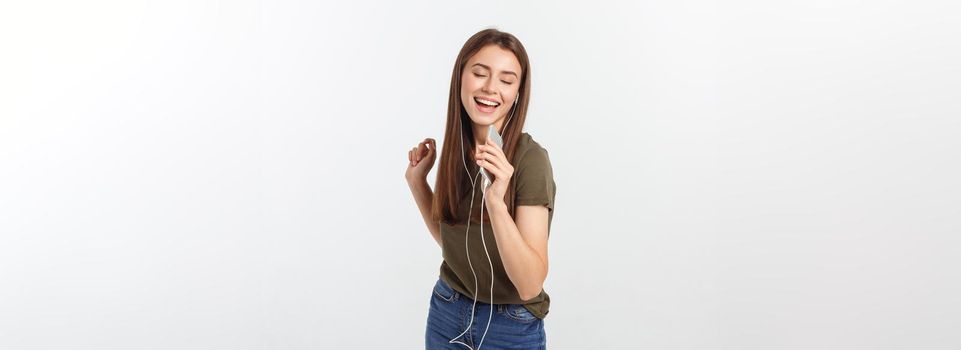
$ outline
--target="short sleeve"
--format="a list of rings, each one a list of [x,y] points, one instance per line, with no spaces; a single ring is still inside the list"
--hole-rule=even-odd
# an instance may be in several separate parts
[[[545,205],[552,214],[554,207],[554,202],[556,191],[556,186],[553,176],[552,168],[547,150],[540,147],[532,147],[522,156],[516,169],[516,196],[515,200],[517,205]]]

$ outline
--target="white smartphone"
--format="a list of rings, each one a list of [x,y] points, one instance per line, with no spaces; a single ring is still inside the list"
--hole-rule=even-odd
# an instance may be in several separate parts
[[[494,125],[489,126],[489,130],[488,134],[491,140],[495,142],[499,147],[503,148],[503,142],[502,137],[498,134]],[[492,177],[484,170],[486,169],[481,168],[482,173],[488,181],[488,183],[492,183],[493,181]]]

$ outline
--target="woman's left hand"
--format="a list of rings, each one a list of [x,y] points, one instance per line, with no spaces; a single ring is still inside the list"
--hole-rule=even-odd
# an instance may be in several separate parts
[[[494,179],[492,183],[485,191],[487,203],[493,203],[488,206],[488,210],[493,209],[492,205],[504,205],[504,199],[509,183],[514,171],[514,167],[509,163],[503,150],[488,136],[486,141],[486,145],[478,145],[475,156],[478,165],[484,168],[487,173],[491,175]]]

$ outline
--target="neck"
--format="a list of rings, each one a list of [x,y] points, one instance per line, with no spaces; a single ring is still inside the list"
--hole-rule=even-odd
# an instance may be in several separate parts
[[[486,143],[487,136],[489,131],[487,126],[481,125],[475,123],[473,128],[475,145],[482,145]],[[503,117],[493,123],[490,127],[495,128],[495,131],[500,131],[504,121]]]

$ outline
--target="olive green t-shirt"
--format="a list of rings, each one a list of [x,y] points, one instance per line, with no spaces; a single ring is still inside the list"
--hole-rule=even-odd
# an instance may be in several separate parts
[[[491,304],[491,264],[493,264],[493,304],[521,304],[537,317],[543,319],[548,313],[550,301],[548,294],[544,291],[534,298],[526,301],[521,299],[517,290],[507,275],[498,251],[495,237],[491,224],[485,220],[483,224],[483,233],[490,259],[490,264],[481,237],[481,224],[475,220],[470,222],[468,236],[466,223],[452,225],[441,221],[440,226],[444,262],[440,266],[440,278],[458,292],[473,299]],[[517,145],[517,159],[513,165],[517,205],[544,205],[549,209],[548,226],[548,237],[553,216],[556,187],[547,150],[540,146],[528,133],[522,133]],[[461,213],[466,213],[470,210],[480,211],[483,204],[483,193],[479,181],[474,190],[474,202],[471,209],[469,192],[462,200],[460,207]],[[476,274],[478,295],[474,295],[475,287],[474,274]],[[470,262],[466,259],[469,251]]]

